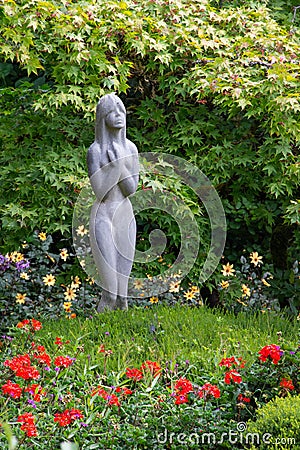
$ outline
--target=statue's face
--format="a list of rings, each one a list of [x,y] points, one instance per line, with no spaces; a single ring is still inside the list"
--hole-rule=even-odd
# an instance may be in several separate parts
[[[106,115],[105,120],[106,125],[110,128],[115,129],[120,129],[126,126],[126,112],[124,107],[122,103],[120,102],[116,102],[113,109]]]

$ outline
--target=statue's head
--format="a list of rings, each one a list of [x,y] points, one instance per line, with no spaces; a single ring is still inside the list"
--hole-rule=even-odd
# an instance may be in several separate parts
[[[107,94],[101,97],[97,105],[96,112],[96,125],[95,129],[96,135],[96,141],[100,142],[106,139],[105,136],[110,132],[109,123],[109,114],[114,111],[118,110],[125,114],[126,116],[126,112],[124,104],[118,96],[112,93],[111,94]],[[126,134],[125,127],[126,121],[125,117],[124,120],[120,127],[116,127],[123,129],[121,137],[125,139]]]
[[[100,99],[97,105],[96,114],[96,120],[98,123],[101,119],[106,117],[109,113],[115,109],[117,104],[121,104],[125,110],[124,104],[123,103],[119,97],[113,93],[109,94],[107,94],[100,98]]]

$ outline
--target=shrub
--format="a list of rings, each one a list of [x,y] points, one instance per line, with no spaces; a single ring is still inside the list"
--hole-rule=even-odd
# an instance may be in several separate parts
[[[300,443],[299,413],[300,407],[300,397],[299,395],[295,397],[288,396],[284,398],[276,398],[265,405],[257,411],[257,421],[249,421],[247,431],[249,433],[258,433],[261,438],[265,434],[265,442],[260,442],[259,448],[272,450],[275,449],[281,450],[292,449],[300,449]],[[258,447],[250,447],[253,449]]]

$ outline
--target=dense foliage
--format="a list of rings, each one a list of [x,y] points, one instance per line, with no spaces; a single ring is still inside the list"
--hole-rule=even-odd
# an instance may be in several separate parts
[[[244,248],[250,253],[254,247],[268,256],[288,281],[286,272],[296,260],[299,243],[299,196],[300,176],[299,153],[299,10],[293,9],[298,2],[238,1],[138,0],[97,2],[89,1],[8,1],[3,5],[1,12],[1,88],[0,107],[3,115],[0,123],[1,147],[1,245],[7,250],[36,229],[70,235],[73,206],[86,178],[85,153],[93,138],[93,122],[95,105],[99,97],[106,92],[115,91],[124,99],[128,113],[128,134],[141,151],[163,152],[181,156],[199,167],[208,176],[220,195],[227,215],[228,235],[226,256],[234,260]],[[157,223],[168,230],[170,252],[176,252],[178,237],[177,225],[150,209],[139,214],[139,242],[148,236],[151,225]],[[193,205],[199,226],[207,229],[207,218],[199,206]],[[143,179],[144,187],[152,187],[150,175]],[[181,194],[190,202],[191,194],[188,190]],[[203,235],[205,249],[209,241],[209,233]],[[165,189],[164,179],[159,187]]]
[[[274,437],[269,441],[274,445],[270,448],[270,443],[265,443],[266,445],[261,444],[260,449],[275,448],[283,450],[295,448],[299,447],[299,441],[300,437],[299,432],[299,428],[296,422],[296,417],[297,417],[300,405],[300,396],[294,397],[288,396],[285,398],[277,398],[262,407],[258,412],[257,421],[250,424],[248,431],[254,433],[260,433],[266,430]],[[251,447],[253,450],[255,447]]]

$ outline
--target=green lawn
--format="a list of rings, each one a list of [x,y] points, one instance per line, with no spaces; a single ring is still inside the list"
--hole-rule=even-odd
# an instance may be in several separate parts
[[[214,370],[221,358],[232,355],[241,356],[250,364],[256,359],[257,351],[264,346],[273,343],[278,343],[277,333],[281,332],[286,343],[296,346],[298,337],[299,324],[296,320],[282,314],[269,313],[253,315],[241,314],[235,316],[231,314],[205,308],[193,309],[186,307],[167,307],[159,306],[152,309],[131,309],[127,312],[117,311],[96,315],[90,319],[75,318],[71,321],[66,319],[44,322],[40,335],[47,348],[54,348],[53,341],[56,336],[71,340],[75,349],[77,345],[84,344],[84,352],[80,356],[80,362],[85,363],[89,354],[90,364],[98,363],[100,357],[97,352],[101,344],[113,352],[108,361],[108,369],[117,371],[122,370],[127,366],[139,365],[146,359],[156,360],[162,362],[168,360],[179,362],[189,360],[190,364],[207,371]]]

